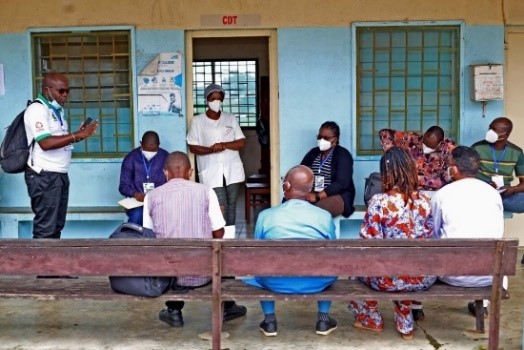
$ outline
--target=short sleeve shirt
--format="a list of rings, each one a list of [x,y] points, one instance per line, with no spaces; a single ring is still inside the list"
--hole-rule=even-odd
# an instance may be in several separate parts
[[[73,146],[71,144],[61,148],[44,151],[37,142],[49,136],[57,136],[69,134],[67,121],[63,114],[56,115],[54,111],[48,107],[47,99],[39,98],[42,103],[32,103],[26,110],[24,117],[25,128],[29,144],[34,138],[36,141],[32,153],[28,160],[28,165],[38,172],[41,170],[63,173],[67,173],[71,159]]]
[[[486,141],[479,141],[472,146],[479,154],[481,159],[481,163],[477,178],[490,183],[491,177],[498,174],[503,176],[505,185],[509,185],[513,180],[513,171],[518,178],[524,176],[524,154],[521,148],[513,144],[508,142],[505,150],[492,150],[491,144]]]

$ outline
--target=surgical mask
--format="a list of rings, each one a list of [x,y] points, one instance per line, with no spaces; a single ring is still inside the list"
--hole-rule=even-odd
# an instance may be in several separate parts
[[[158,152],[146,151],[142,151],[143,156],[145,157],[147,161],[150,161],[157,153]]]
[[[211,110],[217,113],[221,110],[221,106],[222,102],[219,100],[214,100],[209,102],[208,101],[208,105]]]
[[[436,151],[436,148],[434,149],[427,146],[423,143],[422,145],[423,153],[427,155],[432,153]]]
[[[63,107],[55,100],[54,100],[50,102],[50,105],[54,108],[58,110],[59,110]]]
[[[494,143],[497,141],[498,141],[499,136],[494,130],[490,129],[489,129],[486,134],[485,139],[488,143]]]
[[[317,143],[318,143],[318,148],[319,146],[320,151],[326,151],[331,148],[331,142],[322,138],[320,139],[319,139]]]

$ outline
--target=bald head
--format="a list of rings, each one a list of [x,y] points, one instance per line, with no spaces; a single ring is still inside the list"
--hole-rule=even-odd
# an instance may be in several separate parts
[[[444,138],[444,132],[442,128],[438,126],[431,126],[431,127],[427,129],[423,136],[423,143],[428,147],[434,149],[436,149],[443,140]]]
[[[164,170],[166,174],[168,180],[175,178],[182,178],[188,180],[190,179],[192,169],[191,168],[191,164],[187,155],[182,152],[177,151],[169,154],[167,158],[164,166]]]
[[[299,165],[291,168],[287,173],[285,177],[283,185],[284,195],[286,199],[305,199],[307,194],[311,191],[313,184],[314,180],[314,176],[312,170],[308,167],[303,165]]]
[[[508,137],[511,132],[513,127],[512,121],[508,118],[504,117],[500,117],[495,119],[490,123],[490,129],[492,129],[500,135],[502,133],[507,133]]]

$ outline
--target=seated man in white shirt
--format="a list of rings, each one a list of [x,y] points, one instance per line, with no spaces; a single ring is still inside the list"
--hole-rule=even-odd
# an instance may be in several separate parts
[[[490,238],[497,239],[503,237],[504,230],[503,207],[501,197],[497,190],[487,183],[476,178],[480,165],[480,156],[474,149],[464,146],[458,146],[452,151],[448,173],[453,182],[438,190],[431,200],[431,211],[434,218],[434,231],[437,236],[443,238]],[[449,284],[462,287],[480,287],[492,285],[492,276],[441,276],[441,280]],[[467,308],[475,315],[475,303],[469,303]],[[484,300],[484,312],[486,316],[488,300]]]

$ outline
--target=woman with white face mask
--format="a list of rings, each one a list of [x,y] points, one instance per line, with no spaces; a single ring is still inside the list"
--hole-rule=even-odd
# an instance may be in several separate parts
[[[235,225],[236,217],[236,202],[242,183],[245,179],[245,174],[239,152],[245,145],[245,137],[239,125],[235,116],[222,110],[225,93],[224,89],[218,84],[211,84],[204,90],[204,95],[208,108],[205,113],[195,116],[192,121],[186,140],[191,152],[196,154],[198,177],[199,182],[207,185],[214,189],[217,195],[220,205],[224,210],[226,225]]]
[[[312,190],[307,197],[308,201],[330,212],[334,218],[339,215],[348,217],[354,212],[354,205],[355,189],[353,181],[353,158],[349,151],[345,148],[339,145],[340,130],[338,125],[334,122],[328,121],[321,125],[317,138],[318,147],[313,148],[306,154],[301,163],[307,166],[313,170],[315,176],[314,183]]]

